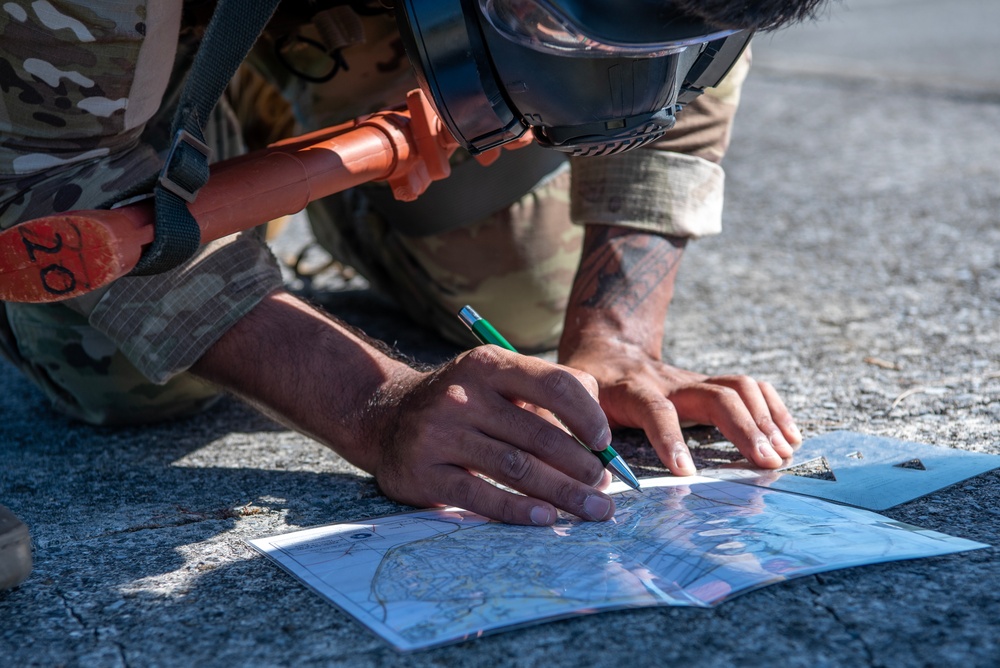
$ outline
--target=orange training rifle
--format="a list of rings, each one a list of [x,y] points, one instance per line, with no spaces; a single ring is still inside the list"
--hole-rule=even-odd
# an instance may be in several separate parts
[[[434,181],[450,175],[449,158],[459,145],[446,130],[420,89],[409,92],[405,109],[379,112],[345,124],[273,144],[266,149],[214,164],[208,181],[188,207],[200,227],[202,244],[302,210],[311,201],[372,181],[387,181],[397,199],[412,202]],[[151,198],[114,209],[73,211],[23,222],[0,232],[0,300],[16,302],[52,302],[79,296],[108,284],[130,272],[153,237],[154,210]],[[496,159],[499,148],[476,156],[484,165]]]

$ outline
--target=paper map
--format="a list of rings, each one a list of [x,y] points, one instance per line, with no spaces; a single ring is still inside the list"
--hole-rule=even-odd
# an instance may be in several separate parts
[[[702,469],[701,475],[813,496],[872,510],[884,510],[917,498],[980,474],[1000,467],[1000,456],[961,450],[847,431],[835,431],[806,440],[796,451],[792,459],[779,470],[766,471],[754,468],[745,460],[713,469]],[[796,467],[821,459],[829,469],[829,479],[814,479],[794,473]]]
[[[788,493],[702,477],[643,479],[643,493],[613,486],[618,511],[610,522],[584,522],[565,515],[552,527],[521,527],[492,522],[467,511],[452,509],[409,512],[353,523],[335,524],[249,541],[251,545],[400,650],[413,650],[444,644],[527,623],[618,608],[654,606],[711,606],[742,592],[795,577],[851,566],[946,554],[988,546],[900,523],[871,512]]]

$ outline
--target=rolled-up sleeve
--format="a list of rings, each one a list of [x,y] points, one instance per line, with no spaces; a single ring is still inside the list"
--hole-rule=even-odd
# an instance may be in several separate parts
[[[162,383],[193,365],[227,330],[249,312],[266,296],[282,286],[281,273],[271,252],[253,233],[245,233],[207,244],[196,256],[183,265],[167,273],[148,277],[128,277],[118,280],[108,288],[94,305],[93,298],[81,300],[77,308],[86,312],[91,325],[108,337],[140,372],[153,382]]]
[[[664,137],[647,147],[611,156],[572,158],[571,215],[575,223],[621,226],[664,235],[697,238],[719,233],[721,229],[725,174],[720,164],[728,147],[742,85],[751,64],[749,49],[718,87],[707,90],[678,114],[678,122]]]
[[[583,224],[600,224],[626,227],[665,235],[696,238],[718,233],[721,229],[724,173],[720,166],[701,158],[677,153],[639,150],[617,156],[578,159],[572,166],[571,215],[574,221]]]

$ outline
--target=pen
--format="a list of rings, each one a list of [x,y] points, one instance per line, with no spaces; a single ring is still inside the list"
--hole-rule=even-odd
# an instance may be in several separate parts
[[[511,351],[517,352],[515,348],[485,319],[480,316],[471,306],[466,305],[459,311],[459,319],[470,329],[480,342],[499,346]],[[628,465],[610,444],[604,450],[598,451],[591,450],[617,477],[634,490],[640,490],[640,484]],[[570,432],[579,443],[587,448],[577,437]],[[555,417],[565,426],[561,419]]]

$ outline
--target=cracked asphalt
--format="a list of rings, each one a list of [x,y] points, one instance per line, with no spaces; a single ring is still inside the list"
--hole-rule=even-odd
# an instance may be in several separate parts
[[[0,499],[31,526],[36,570],[21,587],[0,594],[0,664],[48,666],[579,666],[893,666],[1000,666],[1000,556],[995,548],[937,558],[867,566],[807,577],[748,593],[711,609],[666,608],[620,611],[538,625],[425,652],[403,656],[246,547],[243,540],[293,529],[399,511],[367,477],[325,449],[230,400],[199,418],[142,428],[114,430],[80,426],[52,414],[39,394],[8,365],[0,365]],[[759,38],[727,165],[725,233],[689,246],[667,327],[666,355],[679,365],[710,373],[745,372],[769,380],[781,390],[807,436],[843,429],[1000,455],[1000,74],[999,5],[991,0],[848,0],[818,23]],[[994,471],[884,512],[890,518],[993,545],[1000,545],[1000,471]],[[440,361],[456,353],[357,282],[311,283],[313,299],[425,363]],[[663,472],[640,433],[617,433],[615,447],[646,476]],[[705,461],[718,445],[713,430],[693,429],[688,434],[696,455]]]

